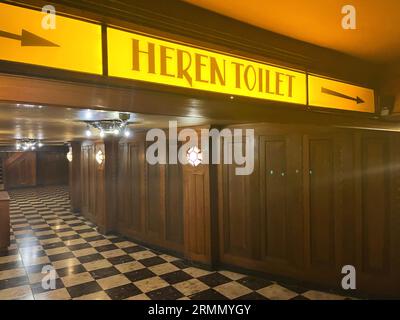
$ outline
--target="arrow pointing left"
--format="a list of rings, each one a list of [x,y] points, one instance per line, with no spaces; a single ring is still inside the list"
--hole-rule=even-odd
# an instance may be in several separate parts
[[[20,41],[21,46],[40,46],[55,47],[59,47],[59,45],[49,41],[23,29],[22,28],[21,35],[7,32],[5,31],[0,30],[0,37],[3,37]]]

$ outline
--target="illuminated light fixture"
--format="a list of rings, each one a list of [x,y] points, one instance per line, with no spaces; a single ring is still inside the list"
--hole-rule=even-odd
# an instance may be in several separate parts
[[[187,151],[187,159],[190,164],[195,167],[202,163],[203,157],[201,150],[196,146],[192,147]]]
[[[40,140],[25,138],[23,139],[21,139],[17,140],[16,145],[16,150],[20,150],[22,149],[24,151],[32,150],[32,151],[36,150],[36,147],[40,148],[44,145],[43,144]]]
[[[72,162],[73,158],[72,150],[70,149],[66,156],[68,161],[71,162]]]
[[[105,158],[104,154],[100,149],[96,154],[96,162],[100,165],[104,162]]]
[[[98,130],[100,138],[103,138],[108,135],[120,136],[123,135],[126,137],[130,136],[130,133],[128,129],[128,125],[133,123],[129,121],[130,117],[130,114],[124,113],[120,113],[118,119],[95,120],[91,121],[85,121],[87,125],[86,136],[89,136],[88,133],[91,127]]]
[[[91,137],[92,135],[92,133],[90,129],[89,125],[87,125],[87,128],[85,132],[86,137]]]

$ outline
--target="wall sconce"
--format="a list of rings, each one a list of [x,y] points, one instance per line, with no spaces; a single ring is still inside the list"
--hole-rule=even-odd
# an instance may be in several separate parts
[[[73,155],[71,150],[70,149],[66,156],[68,161],[71,162],[72,162],[73,158]]]
[[[190,164],[195,167],[202,163],[203,157],[201,150],[196,146],[192,147],[187,151],[187,159]]]
[[[105,158],[104,154],[100,149],[96,154],[96,162],[100,165],[104,162]]]

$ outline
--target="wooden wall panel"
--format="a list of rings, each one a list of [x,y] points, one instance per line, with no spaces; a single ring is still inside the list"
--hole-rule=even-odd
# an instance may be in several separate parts
[[[183,244],[183,185],[182,166],[179,164],[168,164],[166,167],[166,184],[165,207],[166,212],[165,217],[165,236],[168,241],[170,241],[184,245]]]
[[[72,153],[72,160],[69,164],[69,193],[70,197],[71,209],[74,212],[81,212],[82,193],[81,186],[81,142],[77,141],[73,141],[71,145],[70,149]]]
[[[208,264],[219,263],[280,275],[340,289],[342,266],[349,264],[356,266],[358,291],[386,295],[400,295],[400,287],[396,284],[400,278],[399,224],[400,152],[394,147],[398,145],[398,134],[393,134],[322,128],[268,125],[255,125],[256,135],[254,173],[248,176],[235,175],[236,165],[219,164],[217,176],[213,166],[202,164],[197,167],[174,165],[149,165],[145,158],[146,147],[144,135],[137,134],[134,138],[120,141],[118,145],[117,190],[117,208],[116,231],[149,244],[183,253],[188,259]],[[107,215],[100,197],[110,189],[103,180],[113,179],[93,164],[95,151],[106,146],[100,143],[82,145],[82,170],[83,202],[98,223],[107,224]],[[218,195],[218,208],[212,201]],[[218,235],[218,239],[214,238],[214,230]],[[214,182],[219,188],[213,189]]]
[[[8,152],[4,153],[4,171],[6,188],[32,187],[35,186],[60,185],[68,184],[68,165],[63,148],[57,148],[47,147],[45,151],[19,152]]]
[[[144,201],[144,181],[143,176],[144,168],[144,164],[141,160],[141,154],[143,154],[142,146],[138,143],[134,143],[130,144],[119,144],[119,155],[120,163],[118,173],[118,222],[117,229],[122,230],[126,229],[135,234],[143,232],[144,228],[144,221],[143,219],[144,213],[142,209]]]
[[[165,237],[164,232],[164,213],[165,215],[164,206],[165,189],[164,182],[164,171],[161,165],[151,165],[146,163],[146,176],[147,180],[146,187],[146,193],[147,197],[146,202],[146,206],[147,210],[146,215],[146,233],[150,236],[158,239],[162,239]]]
[[[144,144],[140,145],[129,145],[129,151],[130,159],[128,163],[129,167],[129,172],[130,182],[129,184],[131,192],[130,196],[132,203],[131,201],[132,208],[131,206],[132,225],[135,230],[144,230],[145,217],[145,178],[144,180],[145,167],[143,155],[144,153]]]
[[[248,192],[248,178],[245,176],[239,176],[235,175],[235,168],[232,166],[224,166],[225,176],[226,178],[224,182],[225,187],[229,190],[226,194],[227,199],[226,200],[227,206],[224,211],[224,224],[223,228],[224,232],[224,252],[230,254],[238,256],[247,256],[251,254],[251,243],[248,231],[250,215],[249,217]]]
[[[188,259],[207,264],[212,264],[211,224],[211,213],[209,175],[209,165],[201,165],[194,167],[187,165],[183,167],[184,201],[184,235],[185,255]]]
[[[234,176],[235,165],[219,165],[219,208],[220,250],[219,257],[221,263],[295,278],[339,289],[343,275],[340,271],[345,264],[356,266],[358,292],[366,292],[386,296],[400,296],[399,271],[400,259],[398,246],[400,239],[398,232],[400,228],[400,197],[398,192],[400,184],[400,153],[395,147],[400,135],[379,132],[306,127],[266,125],[232,126],[236,128],[255,128],[256,136],[255,170],[250,177]],[[259,207],[253,204],[258,198],[260,203]]]
[[[299,135],[276,135],[263,135],[259,137],[259,165],[261,212],[260,228],[262,241],[261,247],[263,260],[271,264],[275,264],[279,268],[289,268],[293,265],[302,263],[302,255],[299,255],[298,245],[302,240],[302,228],[303,226],[302,217],[299,213],[301,206],[300,188],[301,176],[301,170],[300,143],[301,139]]]
[[[309,157],[310,169],[309,173],[310,185],[310,259],[312,266],[334,267],[335,263],[335,235],[334,196],[334,186],[333,141],[330,139],[315,139],[311,138],[309,141]]]
[[[96,153],[100,150],[104,153],[104,142],[86,142],[82,144],[81,155],[81,164],[82,168],[81,175],[82,199],[82,214],[101,228],[105,228],[105,212],[106,194],[105,189],[104,162],[100,166],[96,161]]]
[[[302,178],[301,136],[292,133],[282,134],[282,130],[270,130],[264,127],[256,129],[255,146],[255,162],[254,172],[248,176],[239,176],[235,174],[236,165],[219,165],[219,200],[220,260],[225,263],[232,264],[279,274],[295,273],[294,266],[303,264],[304,257],[302,243],[303,226],[301,182]]]
[[[4,166],[6,189],[16,188],[23,187],[29,187],[36,186],[37,180],[37,172],[36,168],[37,162],[36,152],[17,152],[13,153],[8,153],[5,161]]]
[[[69,166],[68,161],[66,158],[66,153],[61,151],[43,151],[37,152],[37,184],[41,186],[54,185],[64,185],[68,184],[68,174]]]
[[[377,137],[364,137],[362,141],[362,169],[363,173],[362,180],[362,253],[362,261],[363,271],[382,274],[388,271],[389,267],[389,243],[390,235],[388,225],[389,193],[388,175],[389,169],[388,162],[388,139]]]
[[[263,180],[265,191],[264,204],[265,211],[263,214],[262,224],[265,229],[263,245],[263,256],[278,259],[287,260],[287,198],[286,191],[287,185],[286,176],[287,172],[286,157],[286,140],[274,140],[270,141],[263,139],[261,141],[260,158],[261,156],[260,166],[264,169]]]
[[[146,146],[144,134],[137,134],[134,138],[120,141],[119,145],[118,174],[117,184],[118,188],[118,208],[117,231],[138,240],[160,247],[166,248],[183,254],[183,215],[182,170],[180,165],[150,165],[145,158]]]

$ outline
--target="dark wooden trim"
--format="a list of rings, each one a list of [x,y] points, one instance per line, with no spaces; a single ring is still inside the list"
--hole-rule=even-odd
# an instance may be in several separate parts
[[[81,191],[82,193],[81,186],[81,143],[77,141],[73,141],[71,144],[71,148],[73,159],[69,164],[69,188],[71,208],[73,212],[81,212]]]
[[[128,87],[70,82],[19,76],[0,74],[0,96],[2,102],[36,104],[87,109],[85,108],[108,110],[113,110],[174,116],[192,117],[191,110],[195,109],[198,116],[216,124],[237,123],[271,122],[304,124],[311,125],[349,127],[399,131],[395,122],[379,120],[377,116],[354,113],[346,113],[335,111],[317,112],[316,110],[308,111],[305,106],[300,106],[255,99],[249,99],[237,97],[233,101],[227,96],[213,93],[197,92],[193,95],[174,92],[169,92],[132,87]]]

